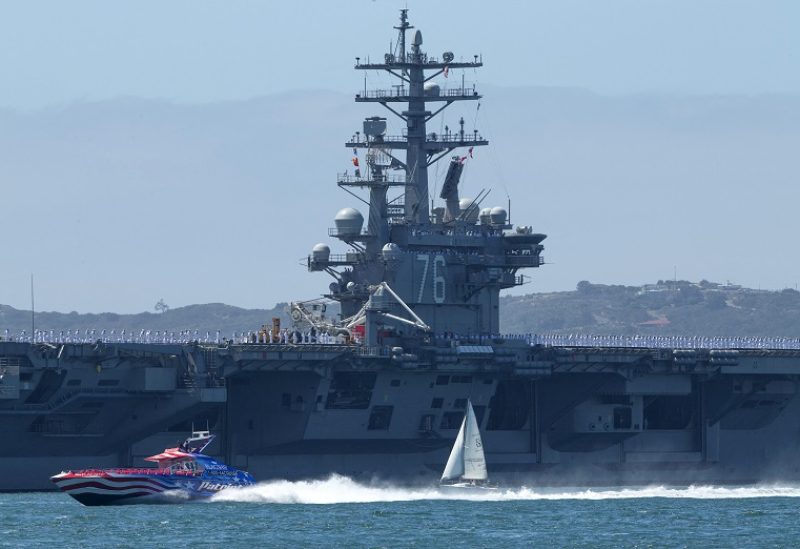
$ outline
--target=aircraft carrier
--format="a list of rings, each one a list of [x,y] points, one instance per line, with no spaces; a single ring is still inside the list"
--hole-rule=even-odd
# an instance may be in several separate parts
[[[63,469],[138,465],[142,458],[184,437],[192,423],[206,425],[219,436],[211,452],[260,479],[321,477],[331,473],[420,484],[438,479],[470,398],[481,429],[491,476],[501,482],[541,485],[739,483],[800,480],[800,400],[797,395],[800,352],[794,349],[709,348],[702,340],[686,336],[677,346],[649,345],[646,338],[609,338],[603,346],[576,340],[499,335],[499,294],[524,282],[521,270],[542,267],[544,235],[527,226],[511,224],[507,207],[486,204],[486,190],[468,199],[459,193],[460,177],[486,139],[463,121],[434,133],[429,123],[449,107],[477,104],[482,95],[457,76],[482,67],[481,56],[458,57],[449,51],[437,57],[424,53],[422,33],[409,24],[407,10],[401,10],[396,42],[377,60],[356,58],[356,71],[380,71],[397,82],[390,89],[359,91],[354,100],[374,109],[346,144],[353,154],[351,169],[336,178],[353,205],[363,201],[366,216],[351,206],[340,210],[327,234],[346,252],[335,255],[327,244],[315,244],[307,260],[308,270],[333,277],[323,299],[290,304],[291,327],[268,319],[245,340],[165,342],[98,339],[89,343],[36,335],[0,342],[0,466],[0,490],[50,489],[48,477]],[[387,118],[397,121],[403,131],[391,136]],[[441,163],[444,178],[435,178],[434,164]]]

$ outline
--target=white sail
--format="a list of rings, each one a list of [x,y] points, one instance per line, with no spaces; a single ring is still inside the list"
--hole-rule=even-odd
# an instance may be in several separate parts
[[[477,421],[470,401],[468,402],[467,411],[463,420],[445,469],[440,480],[486,480],[488,476],[482,442]]]
[[[468,402],[467,413],[465,420],[464,451],[463,450],[464,467],[463,479],[468,480],[486,480],[488,477],[485,458],[481,436],[477,422],[471,402]]]
[[[452,480],[459,479],[464,473],[464,446],[465,426],[467,418],[465,416],[452,449],[447,463],[441,478],[441,480]]]

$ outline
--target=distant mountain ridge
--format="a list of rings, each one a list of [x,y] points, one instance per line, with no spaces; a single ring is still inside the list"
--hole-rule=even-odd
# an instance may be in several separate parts
[[[604,285],[581,281],[574,291],[505,296],[501,300],[501,330],[506,333],[656,334],[665,335],[800,337],[800,292],[790,288],[779,291],[756,290],[728,284],[724,285],[703,280],[696,283],[685,281],[663,281],[641,286]],[[284,324],[288,322],[285,302],[270,309],[246,309],[218,303],[168,309],[161,313],[116,314],[112,313],[90,314],[47,312],[36,313],[36,329],[56,332],[96,330],[135,333],[145,330],[197,332],[202,339],[208,331],[213,336],[218,329],[222,337],[254,330],[278,316]],[[0,304],[0,337],[8,330],[9,335],[16,336],[24,330],[30,334],[31,312]]]
[[[800,337],[800,292],[790,289],[776,291],[751,289],[729,284],[724,285],[703,280],[697,283],[679,280],[639,286],[603,285],[580,281],[575,291],[533,294],[522,296],[506,296],[501,299],[501,324],[504,330],[515,332],[548,333],[642,334],[716,336],[757,336]]]
[[[168,309],[161,313],[144,312],[135,314],[122,314],[110,313],[88,314],[49,312],[36,312],[35,317],[36,330],[53,331],[57,334],[62,331],[78,331],[82,335],[88,330],[94,330],[98,333],[105,329],[108,335],[113,329],[117,335],[124,329],[129,334],[136,334],[143,330],[177,332],[189,330],[193,334],[196,330],[200,338],[204,338],[207,331],[214,336],[219,329],[221,337],[231,337],[233,332],[257,330],[262,324],[270,323],[273,317],[280,317],[283,324],[289,320],[285,312],[286,304],[277,304],[273,309],[246,309],[219,303],[212,303]],[[0,337],[4,336],[7,328],[10,335],[18,335],[24,330],[29,334],[31,330],[31,311],[20,310],[4,305],[0,305]]]

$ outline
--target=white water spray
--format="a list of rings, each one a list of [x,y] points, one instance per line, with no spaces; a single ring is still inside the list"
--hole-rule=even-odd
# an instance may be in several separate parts
[[[228,489],[213,497],[211,501],[288,504],[326,504],[399,502],[427,500],[504,501],[537,500],[594,500],[643,498],[710,499],[759,498],[772,497],[800,497],[800,487],[785,485],[769,485],[737,487],[697,486],[678,488],[658,486],[615,489],[595,488],[591,489],[537,488],[502,488],[485,492],[469,491],[462,493],[453,490],[443,491],[437,487],[423,488],[407,488],[384,484],[361,484],[347,477],[334,475],[325,480],[293,481],[280,480],[260,483],[254,486],[240,489]]]

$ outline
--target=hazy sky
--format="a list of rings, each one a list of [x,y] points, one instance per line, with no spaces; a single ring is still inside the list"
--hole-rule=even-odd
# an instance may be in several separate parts
[[[388,26],[395,23],[399,7],[409,6],[413,22],[424,32],[426,51],[438,55],[448,49],[462,57],[482,52],[487,65],[480,78],[497,86],[521,85],[572,86],[603,93],[671,92],[696,93],[800,92],[800,2],[761,0],[654,0],[452,1],[320,0],[266,1],[180,1],[146,0],[118,2],[80,0],[23,2],[0,0],[0,106],[29,109],[72,101],[131,96],[198,102],[244,99],[292,89],[329,89],[348,92],[359,87],[358,77],[348,69],[356,56],[381,56],[394,36]]]
[[[800,30],[800,2],[754,1],[407,1],[138,1],[0,2],[0,283],[0,303],[27,308],[29,273],[36,273],[40,309],[84,312],[149,310],[161,296],[172,306],[219,301],[246,307],[272,307],[275,302],[316,297],[330,281],[298,265],[313,244],[322,240],[338,207],[360,205],[336,188],[333,177],[349,165],[343,142],[373,110],[351,103],[352,93],[364,86],[362,73],[351,70],[356,56],[380,59],[394,37],[399,7],[407,6],[431,56],[450,49],[459,58],[482,54],[486,67],[468,76],[486,93],[479,124],[493,145],[481,150],[463,183],[467,194],[493,186],[492,205],[504,203],[506,190],[514,199],[515,220],[548,234],[545,268],[517,292],[568,290],[578,281],[639,284],[670,277],[677,266],[679,277],[779,288],[800,283],[800,260],[792,252],[800,221],[794,210],[800,201]],[[386,82],[369,73],[369,87],[386,87]]]

